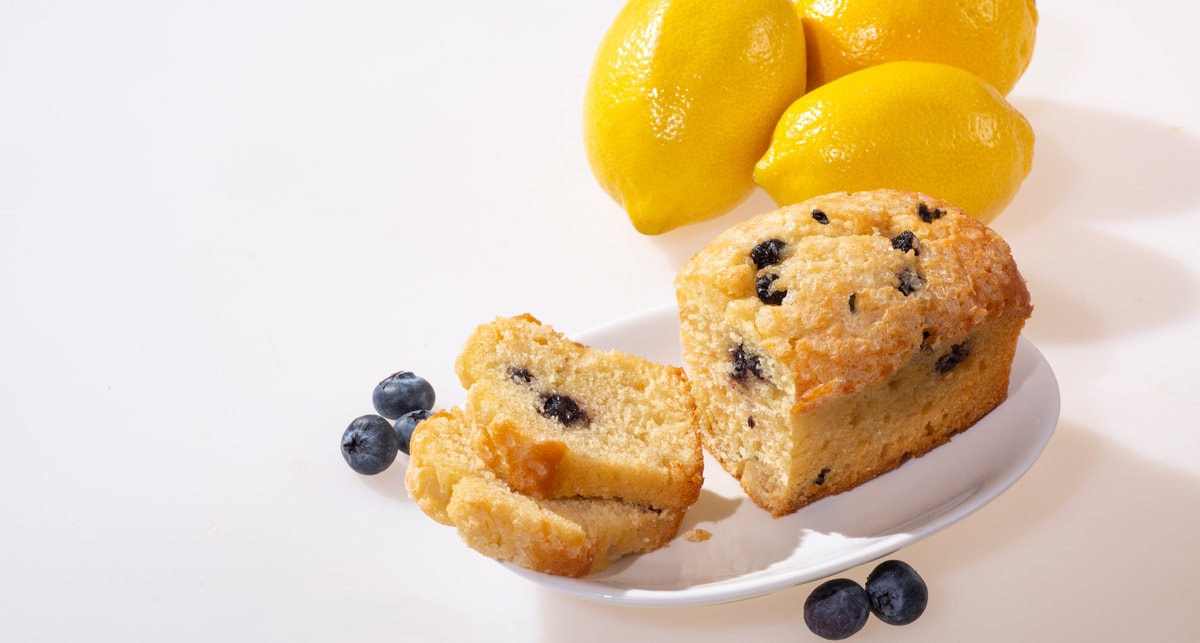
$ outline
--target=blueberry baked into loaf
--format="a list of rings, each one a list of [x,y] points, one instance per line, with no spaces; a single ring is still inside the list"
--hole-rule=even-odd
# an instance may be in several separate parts
[[[750,219],[726,231],[700,250],[675,278],[684,358],[701,417],[703,444],[758,505],[780,517],[815,500],[853,488],[943,444],[978,421],[1006,398],[1010,371],[1020,331],[1032,311],[1028,291],[1006,244],[994,231],[947,202],[918,193],[884,190],[823,196]]]
[[[686,510],[697,500],[704,476],[698,417],[684,370],[615,351],[600,351],[572,341],[529,315],[498,319],[478,327],[467,340],[454,367],[467,392],[464,405],[420,423],[414,433],[406,482],[409,492],[427,514],[444,523],[455,525],[465,542],[482,553],[546,573],[577,576],[602,569],[621,556],[658,549],[675,536]]]

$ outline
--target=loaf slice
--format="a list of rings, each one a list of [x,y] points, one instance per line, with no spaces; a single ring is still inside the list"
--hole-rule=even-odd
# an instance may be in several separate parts
[[[605,569],[614,561],[627,555],[647,552],[664,546],[675,536],[686,509],[653,509],[618,500],[581,498],[538,500],[514,491],[487,468],[475,451],[475,426],[458,407],[437,414],[419,424],[413,434],[405,486],[423,512],[443,524],[454,526],[467,546],[487,556],[549,574],[578,577]]]
[[[515,490],[537,499],[584,497],[621,499],[634,504],[662,509],[688,507],[696,501],[703,481],[703,454],[698,432],[699,420],[684,370],[616,351],[602,351],[576,343],[529,315],[496,319],[477,328],[467,340],[455,368],[467,393],[466,412],[478,426],[476,449],[490,470]]]
[[[1006,243],[993,231],[948,202],[912,192],[882,190],[820,197],[750,219],[717,236],[683,267],[675,280],[684,357],[702,419],[703,444],[757,504],[779,517],[820,498],[848,490],[938,446],[974,424],[1006,398],[1011,365],[1021,329],[1032,310],[1029,294]]]

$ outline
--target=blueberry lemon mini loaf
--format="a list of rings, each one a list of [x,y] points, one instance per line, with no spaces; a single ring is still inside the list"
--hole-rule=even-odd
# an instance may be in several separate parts
[[[473,331],[455,365],[467,393],[465,404],[425,420],[414,430],[405,485],[421,509],[439,522],[455,526],[465,543],[483,554],[553,575],[580,576],[601,570],[620,557],[663,547],[677,534],[681,520],[700,494],[703,462],[695,406],[682,370],[614,351],[604,352],[575,343],[530,316],[497,319]]]
[[[995,232],[949,203],[918,193],[886,190],[819,197],[750,219],[719,235],[685,264],[676,279],[683,353],[702,420],[701,436],[706,448],[741,485],[751,499],[776,516],[785,515],[817,499],[848,490],[933,449],[974,424],[1006,398],[1010,371],[1020,331],[1032,311],[1028,291],[1006,244]]]
[[[654,509],[615,499],[573,498],[538,500],[515,491],[490,471],[474,449],[474,423],[457,407],[424,420],[413,434],[406,484],[410,494],[426,514],[442,524],[454,526],[465,543],[482,554],[545,573],[577,578],[603,569],[622,556],[651,551],[667,544],[677,533],[686,508]]]
[[[529,315],[499,319],[478,327],[468,339],[456,363],[456,371],[467,392],[466,411],[479,425],[477,448],[487,465],[516,490],[536,498],[612,497],[651,507],[686,507],[696,502],[703,479],[703,461],[695,405],[684,370],[616,351],[601,351],[572,341]]]

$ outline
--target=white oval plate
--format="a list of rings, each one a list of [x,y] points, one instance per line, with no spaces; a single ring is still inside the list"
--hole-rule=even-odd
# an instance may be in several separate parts
[[[1030,341],[1022,336],[1016,352],[1007,400],[971,428],[941,447],[851,491],[819,501],[777,520],[747,499],[737,482],[706,455],[705,481],[700,498],[685,519],[680,534],[699,528],[712,534],[708,540],[693,542],[678,536],[668,548],[621,560],[605,571],[580,579],[553,576],[502,563],[514,572],[544,586],[573,595],[607,603],[660,607],[719,603],[745,599],[827,577],[894,552],[960,520],[1001,494],[1032,466],[1053,433],[1059,417],[1060,401],[1057,381],[1047,361]],[[573,339],[603,349],[617,349],[663,363],[682,365],[677,309],[672,305],[656,308],[578,335]]]

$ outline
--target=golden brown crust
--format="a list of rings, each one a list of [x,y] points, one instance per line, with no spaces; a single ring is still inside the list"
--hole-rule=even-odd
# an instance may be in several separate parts
[[[823,196],[750,219],[718,236],[683,267],[676,280],[684,352],[695,395],[706,421],[705,445],[758,503],[779,516],[831,493],[849,489],[945,442],[955,432],[966,429],[1004,398],[1016,338],[1031,309],[1029,294],[1004,241],[993,231],[945,201],[918,193],[883,190]],[[954,362],[953,377],[933,365]],[[939,410],[938,416],[902,408],[906,406]],[[948,385],[970,374],[974,382],[968,385]],[[894,435],[921,436],[899,445]],[[829,427],[830,423],[854,423],[855,429]],[[888,413],[887,423],[871,417],[871,413]],[[905,390],[908,398],[893,396],[888,391]],[[953,390],[957,397],[939,397],[939,392]],[[881,441],[896,452],[880,452]],[[764,241],[774,246],[754,252]]]
[[[756,217],[728,230],[704,248],[682,269],[677,281],[679,298],[693,301],[720,294],[743,328],[762,338],[768,350],[792,371],[798,410],[804,410],[826,398],[851,393],[894,372],[913,357],[924,343],[961,336],[990,316],[1009,314],[1027,317],[1031,311],[1029,296],[1005,242],[993,231],[946,201],[909,192],[883,190],[827,195]],[[789,259],[778,265],[773,291],[787,290],[787,301],[795,305],[764,306],[755,293],[756,269],[749,252],[756,244],[772,238],[786,242]],[[909,268],[922,275],[923,286],[908,296],[899,291],[897,275]],[[919,253],[895,251],[891,240],[905,231],[913,232]],[[928,222],[922,220],[918,209],[923,202],[928,211],[944,213]],[[830,222],[822,225],[811,214],[814,209],[825,213]],[[847,300],[854,293],[856,312],[850,315]],[[936,333],[933,338],[923,338],[923,332]]]
[[[502,476],[511,487],[524,494],[543,499],[555,497],[555,483],[560,477],[560,465],[568,452],[568,446],[561,441],[551,440],[530,443],[523,440],[523,434],[513,421],[504,418],[491,421],[485,430],[480,432],[477,445],[479,453],[492,471],[502,472]]]

